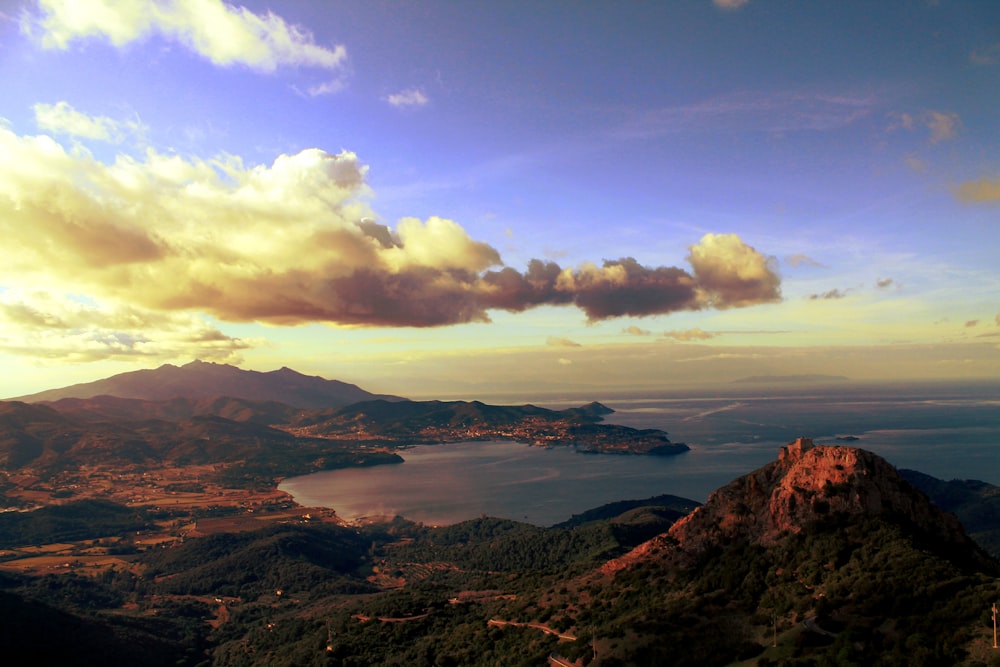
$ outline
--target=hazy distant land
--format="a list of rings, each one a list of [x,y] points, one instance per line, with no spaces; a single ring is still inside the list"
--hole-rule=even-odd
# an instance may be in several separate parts
[[[798,383],[805,384],[849,382],[850,378],[845,376],[817,374],[795,374],[791,375],[762,375],[745,377],[732,381],[733,384],[762,384],[769,383],[792,384]]]

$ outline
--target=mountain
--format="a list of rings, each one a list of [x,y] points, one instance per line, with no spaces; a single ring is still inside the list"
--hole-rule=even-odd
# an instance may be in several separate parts
[[[574,622],[583,617],[594,629],[594,644],[604,648],[602,664],[722,665],[754,659],[752,664],[921,665],[983,664],[989,657],[983,616],[1000,590],[996,577],[1000,566],[967,536],[957,518],[936,506],[885,460],[862,449],[815,445],[804,437],[781,449],[778,460],[737,479],[712,493],[707,502],[659,535],[607,563],[577,586],[589,591],[592,600],[570,611]],[[585,653],[578,647],[563,654],[578,657]],[[628,642],[615,641],[629,627]]]
[[[403,401],[400,397],[372,394],[352,384],[305,375],[285,367],[275,371],[265,372],[243,370],[230,365],[199,361],[194,361],[179,367],[168,363],[157,368],[123,373],[101,380],[54,389],[12,399],[32,403],[56,401],[67,398],[90,398],[103,395],[151,401],[162,401],[177,398],[200,399],[224,396],[259,401],[276,401],[300,408],[321,408],[338,407],[365,400],[380,399],[391,401]]]
[[[934,504],[946,511],[954,514],[961,522],[969,536],[994,557],[1000,559],[1000,487],[977,480],[956,480],[944,481],[917,471],[904,469],[899,471],[906,480],[928,495]]]
[[[89,398],[65,398],[43,404],[63,415],[74,417],[84,421],[140,421],[152,419],[168,421],[178,421],[201,416],[217,416],[237,422],[245,422],[268,425],[285,424],[304,410],[274,401],[255,401],[247,399],[219,396],[207,398],[186,398],[180,397],[159,401],[124,398],[108,395],[101,395]]]
[[[658,538],[659,545],[642,545],[639,550],[605,566],[607,573],[626,567],[658,546],[669,545],[679,562],[694,563],[706,555],[736,544],[771,547],[788,537],[821,525],[861,516],[883,518],[906,526],[907,530],[939,549],[966,554],[975,561],[987,562],[986,554],[967,536],[960,520],[931,503],[927,496],[912,485],[887,461],[868,451],[850,447],[815,446],[810,438],[801,438],[781,449],[778,460],[738,478],[712,493],[706,503],[673,525],[669,532]]]
[[[210,465],[219,469],[200,472],[203,481],[216,482],[225,477],[226,483],[241,488],[273,485],[276,478],[336,468],[401,462],[400,456],[391,453],[356,450],[355,444],[320,438],[300,437],[253,419],[237,420],[210,413],[190,415],[189,404],[178,398],[166,406],[181,406],[171,418],[144,416],[139,419],[102,419],[93,409],[62,413],[50,406],[12,401],[0,403],[0,473],[25,473],[47,482],[52,488],[76,485],[94,494],[99,486],[93,479],[147,471]],[[242,417],[239,400],[206,400],[204,407],[214,406]],[[74,405],[94,399],[64,399],[52,405]],[[161,403],[151,402],[154,412],[171,412]],[[260,418],[262,413],[251,410],[249,415]],[[96,403],[108,403],[106,396]],[[278,405],[287,412],[294,409]],[[6,489],[0,488],[0,500]]]

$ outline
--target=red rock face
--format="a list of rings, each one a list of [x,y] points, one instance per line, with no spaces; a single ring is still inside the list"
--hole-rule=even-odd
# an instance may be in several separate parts
[[[926,497],[902,479],[892,465],[877,455],[857,448],[834,446],[815,446],[810,439],[801,438],[781,449],[777,461],[736,480],[715,492],[706,504],[674,525],[668,533],[685,549],[698,551],[716,542],[748,541],[768,546],[785,534],[798,532],[811,523],[827,521],[838,515],[864,514],[897,517],[933,536],[948,540],[965,540],[964,532],[958,520],[932,506]]]
[[[678,557],[694,557],[711,549],[737,543],[749,543],[770,546],[786,535],[800,532],[805,526],[853,515],[873,515],[898,519],[936,540],[972,545],[958,520],[933,506],[926,496],[901,478],[893,466],[877,455],[857,448],[836,446],[815,446],[809,438],[801,438],[780,450],[778,460],[736,480],[714,492],[705,504],[673,525],[666,534],[605,566],[605,573],[617,571],[657,550],[669,547]]]

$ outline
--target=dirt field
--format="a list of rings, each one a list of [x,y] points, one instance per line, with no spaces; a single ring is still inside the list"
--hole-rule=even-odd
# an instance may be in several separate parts
[[[307,508],[297,505],[290,495],[275,488],[255,491],[222,487],[212,481],[220,470],[220,466],[193,466],[181,468],[114,471],[96,468],[87,468],[44,481],[30,474],[9,475],[6,480],[13,487],[6,490],[6,496],[26,508],[60,504],[86,499],[102,499],[133,507],[141,507],[169,513],[169,519],[158,522],[156,528],[134,536],[125,536],[126,544],[138,552],[179,541],[183,539],[220,533],[256,530],[270,523],[339,522],[335,512],[327,508]],[[78,542],[26,546],[0,551],[0,570],[39,574],[62,572],[96,575],[108,569],[134,569],[129,556],[110,555],[111,550],[121,551],[123,536],[109,536]]]

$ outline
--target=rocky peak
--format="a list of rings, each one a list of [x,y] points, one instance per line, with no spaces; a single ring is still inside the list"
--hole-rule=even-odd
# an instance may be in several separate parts
[[[778,460],[736,480],[714,492],[706,504],[674,525],[668,534],[686,550],[700,551],[713,545],[746,540],[768,546],[785,534],[800,532],[804,526],[839,516],[866,514],[898,519],[937,539],[952,541],[967,540],[959,522],[932,505],[925,495],[906,482],[891,464],[873,453],[857,448],[838,446],[817,446],[808,438],[800,438],[780,450]]]
[[[658,539],[658,546],[673,551],[684,560],[697,557],[713,549],[739,543],[751,543],[769,547],[787,535],[801,532],[807,526],[861,515],[878,516],[902,523],[937,544],[967,545],[971,551],[978,551],[956,518],[932,505],[927,496],[905,481],[891,464],[875,454],[861,449],[841,446],[817,446],[808,438],[801,438],[780,449],[777,460],[735,480],[711,494],[706,503],[673,525],[669,531]],[[606,572],[628,567],[629,555],[620,563],[610,563],[604,568]]]

